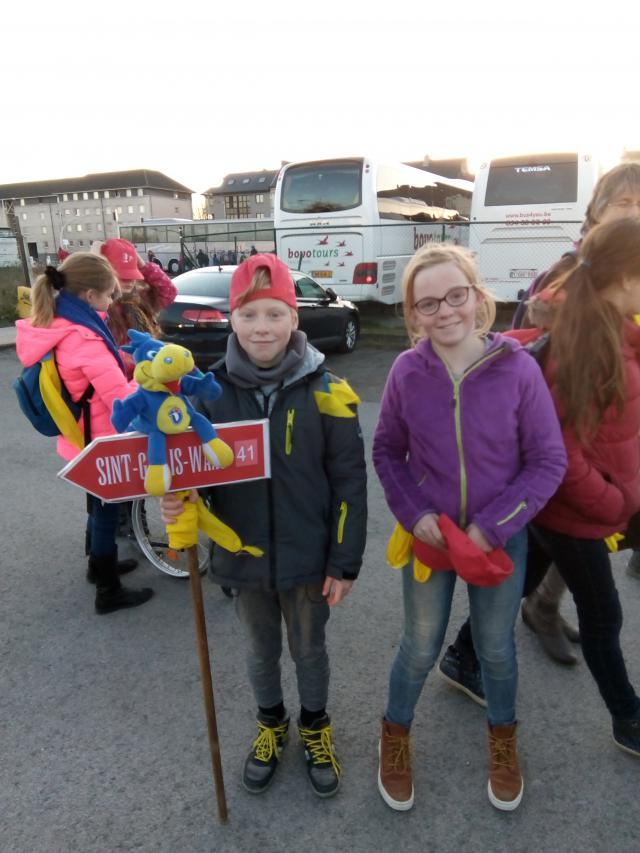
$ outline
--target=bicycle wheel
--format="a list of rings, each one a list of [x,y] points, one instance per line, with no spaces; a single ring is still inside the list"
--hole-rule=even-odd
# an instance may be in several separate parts
[[[158,500],[152,500],[138,499],[133,502],[131,515],[133,531],[138,544],[142,552],[152,565],[162,572],[174,577],[185,578],[189,576],[188,563],[188,555],[186,549],[176,550],[169,547],[168,537],[165,525],[160,516],[160,504]],[[198,563],[201,575],[207,571],[209,560],[208,537],[199,533],[198,552]]]

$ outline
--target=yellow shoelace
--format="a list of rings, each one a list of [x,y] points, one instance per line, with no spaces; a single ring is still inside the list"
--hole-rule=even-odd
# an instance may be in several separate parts
[[[332,728],[330,724],[318,730],[300,728],[299,731],[305,746],[310,752],[313,758],[314,764],[331,764],[336,774],[339,776],[341,772],[341,767],[335,755],[332,742]]]
[[[288,724],[286,723],[273,727],[269,727],[258,720],[257,722],[259,733],[253,744],[256,759],[268,763],[274,755],[278,758],[282,750],[281,742],[287,733],[288,728]]]

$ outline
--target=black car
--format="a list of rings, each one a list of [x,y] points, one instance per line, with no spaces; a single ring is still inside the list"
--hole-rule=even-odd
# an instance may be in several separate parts
[[[197,268],[177,276],[172,280],[178,291],[175,301],[160,313],[159,322],[164,340],[182,345],[191,351],[198,366],[204,370],[226,351],[227,338],[231,332],[229,296],[230,282],[235,266]],[[323,351],[332,349],[347,353],[355,348],[360,329],[358,308],[352,303],[341,299],[329,288],[324,288],[308,275],[290,270],[295,285],[299,318],[299,328],[305,332],[310,342]]]

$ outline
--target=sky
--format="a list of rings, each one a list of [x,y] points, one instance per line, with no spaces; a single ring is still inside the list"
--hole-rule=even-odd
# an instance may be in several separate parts
[[[141,168],[160,170],[198,193],[219,184],[228,172],[279,168],[282,161],[364,155],[403,161],[434,157],[466,157],[473,168],[487,158],[514,153],[577,149],[589,151],[613,166],[624,148],[640,149],[640,47],[634,6],[614,0],[599,4],[561,0],[520,3],[515,0],[396,0],[378,3],[344,0],[215,3],[115,0],[100,5],[67,0],[44,8],[27,3],[4,5],[0,41],[5,72],[1,95],[3,126],[0,136],[0,184]]]

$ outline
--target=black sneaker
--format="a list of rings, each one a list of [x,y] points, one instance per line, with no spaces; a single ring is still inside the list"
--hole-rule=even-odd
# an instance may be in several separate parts
[[[613,739],[617,746],[623,750],[635,756],[640,757],[640,718],[626,719],[617,719],[613,718]]]
[[[438,674],[447,682],[467,695],[471,699],[484,707],[487,706],[483,688],[480,668],[477,664],[463,660],[454,646],[450,645],[441,660],[438,667]]]
[[[246,790],[252,793],[262,793],[268,788],[272,781],[288,736],[289,717],[282,720],[258,713],[257,722],[259,733],[245,762],[242,779],[242,783]]]
[[[341,767],[338,761],[332,741],[332,729],[329,717],[326,714],[307,727],[303,727],[298,720],[299,733],[304,745],[308,776],[313,790],[319,797],[330,797],[336,793],[340,784]]]

